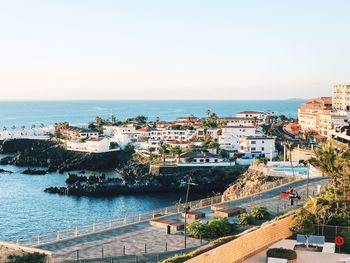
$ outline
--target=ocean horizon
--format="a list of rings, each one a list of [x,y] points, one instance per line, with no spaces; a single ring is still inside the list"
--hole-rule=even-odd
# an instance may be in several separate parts
[[[35,100],[21,101],[0,101],[0,125],[3,126],[41,124],[49,125],[59,122],[67,121],[74,125],[85,124],[98,116],[106,118],[112,114],[116,116],[118,120],[122,120],[139,115],[144,115],[150,120],[154,120],[158,117],[162,120],[173,120],[177,117],[192,114],[199,117],[205,117],[207,108],[221,117],[228,116],[234,116],[237,112],[245,110],[256,110],[273,112],[276,114],[284,114],[289,117],[297,117],[297,109],[301,103],[307,101],[303,99],[287,99],[285,100],[67,100],[63,101],[59,100],[55,101],[50,100],[44,101]]]

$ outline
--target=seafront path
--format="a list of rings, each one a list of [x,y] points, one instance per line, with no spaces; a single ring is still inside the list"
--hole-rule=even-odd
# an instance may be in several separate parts
[[[145,253],[162,253],[165,251],[174,251],[184,249],[184,237],[182,233],[177,233],[167,234],[165,229],[152,226],[147,222],[141,222],[131,225],[117,228],[117,229],[92,234],[67,240],[62,240],[49,244],[37,246],[39,248],[51,251],[56,259],[75,260],[78,254],[79,259],[99,258],[104,257],[115,257],[123,255],[140,255]],[[267,207],[270,212],[277,214],[291,210],[301,206],[306,199],[306,191],[307,179],[303,179],[279,186],[274,188],[251,196],[229,201],[227,203],[237,206],[245,207],[249,211],[253,206],[260,205]],[[289,186],[294,188],[303,198],[293,206],[290,206],[288,199],[280,197],[279,192],[287,190]],[[324,186],[330,179],[324,177],[309,178],[309,196],[317,193],[317,189]],[[187,240],[187,247],[199,247],[204,241],[188,237]],[[206,214],[204,221],[208,220],[214,216],[209,206],[198,209]],[[166,217],[169,218],[175,218],[183,220],[180,214],[174,214]]]

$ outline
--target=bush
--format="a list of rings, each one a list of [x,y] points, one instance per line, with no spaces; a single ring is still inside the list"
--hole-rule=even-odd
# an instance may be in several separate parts
[[[270,217],[270,213],[268,212],[266,207],[258,206],[256,206],[252,208],[251,213],[251,214],[254,219],[261,220],[265,220],[269,218]]]
[[[22,256],[17,256],[13,255],[9,256],[7,261],[5,262],[8,263],[45,263],[47,258],[47,255],[36,252],[35,253],[20,255]]]
[[[180,263],[184,262],[192,257],[188,254],[176,254],[178,255],[174,255],[174,256],[167,259],[161,262],[164,263]]]
[[[247,213],[243,213],[241,214],[240,214],[238,218],[239,220],[239,224],[244,225],[250,225],[254,224],[255,221],[252,215]]]
[[[293,250],[281,248],[272,248],[267,251],[267,257],[280,258],[289,260],[293,260],[297,259],[297,253]]]
[[[210,220],[205,224],[201,220],[197,220],[186,225],[186,229],[190,235],[196,238],[203,237],[211,238],[216,237],[220,237],[231,234],[235,229],[235,224],[230,224],[227,218],[213,218]]]

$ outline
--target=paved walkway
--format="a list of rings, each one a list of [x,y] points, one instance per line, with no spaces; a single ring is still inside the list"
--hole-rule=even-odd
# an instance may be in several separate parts
[[[175,234],[167,235],[165,229],[157,228],[149,225],[149,223],[141,223],[135,225],[124,227],[114,230],[102,233],[98,233],[91,235],[70,240],[62,241],[49,245],[39,247],[46,250],[52,251],[56,258],[65,259],[76,259],[78,249],[80,258],[97,258],[102,256],[102,248],[105,257],[112,256],[119,256],[123,254],[124,245],[126,254],[140,254],[144,253],[146,244],[147,253],[155,253],[164,252],[166,245],[168,251],[183,249],[183,235],[179,234]],[[255,205],[260,204],[267,207],[272,214],[276,214],[293,209],[302,205],[302,200],[298,205],[291,207],[287,198],[283,198],[279,197],[279,192],[287,190],[289,185],[301,194],[305,199],[306,185],[306,180],[302,180],[290,183],[286,186],[281,186],[271,190],[258,194],[253,197],[249,197],[227,202],[233,205],[246,207],[248,210]],[[318,185],[324,185],[328,182],[328,178],[312,178],[309,182],[309,195],[316,191]],[[206,214],[205,220],[208,220],[214,216],[209,207],[198,209]],[[197,239],[188,238],[188,247],[194,247],[200,245],[201,241]],[[179,214],[168,217],[171,218],[180,218]],[[229,221],[234,221],[237,219],[233,218]]]

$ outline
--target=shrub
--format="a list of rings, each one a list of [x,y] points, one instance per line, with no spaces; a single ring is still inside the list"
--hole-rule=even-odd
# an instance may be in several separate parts
[[[188,254],[178,254],[174,256],[167,259],[161,262],[164,263],[180,263],[184,262],[192,257]]]
[[[238,220],[239,218],[239,224],[244,225],[249,225],[254,224],[254,220],[255,221],[252,215],[247,213],[242,213],[241,215],[240,213]]]
[[[13,255],[9,256],[7,261],[5,262],[8,263],[45,263],[47,258],[47,255],[36,252],[35,253],[20,255],[22,256]]]
[[[265,220],[269,218],[270,214],[269,212],[268,212],[266,207],[258,206],[256,206],[252,208],[251,213],[251,214],[254,219],[261,220]]]
[[[211,218],[213,219],[209,220],[206,226],[207,229],[207,233],[206,233],[208,237],[220,237],[225,236],[231,233],[235,228],[235,224],[230,224],[227,218]]]
[[[215,237],[221,237],[230,234],[235,228],[235,224],[230,224],[227,218],[213,218],[210,220],[205,224],[201,220],[197,220],[186,225],[186,229],[190,235],[196,238],[202,237],[206,237],[210,238]]]
[[[297,259],[297,254],[294,250],[281,248],[272,248],[267,251],[267,257],[280,258],[289,260],[293,260]]]

